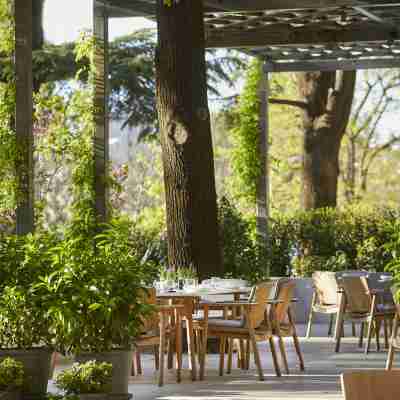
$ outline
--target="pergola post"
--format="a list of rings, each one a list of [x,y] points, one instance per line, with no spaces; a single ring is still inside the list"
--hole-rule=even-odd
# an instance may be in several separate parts
[[[95,211],[98,222],[105,222],[107,219],[108,196],[107,181],[109,157],[109,127],[108,104],[108,16],[106,8],[93,2],[94,6],[93,29],[96,42],[95,47],[95,55],[94,59],[96,72],[95,79],[94,112],[95,129],[94,144],[94,166],[95,170],[94,175],[95,207]]]
[[[259,144],[258,149],[260,164],[260,172],[259,179],[257,183],[256,218],[257,235],[263,247],[268,244],[269,236],[268,228],[269,218],[269,208],[270,204],[269,197],[270,188],[269,169],[269,112],[268,108],[269,104],[269,95],[268,72],[265,71],[263,65],[259,91],[260,112],[259,121]]]
[[[15,26],[15,64],[16,86],[15,121],[16,143],[17,147],[16,162],[17,201],[16,218],[16,234],[23,235],[32,232],[34,228],[34,187],[33,177],[34,173],[33,154],[33,102],[32,98],[33,86],[32,61],[32,2],[24,0],[14,0]]]

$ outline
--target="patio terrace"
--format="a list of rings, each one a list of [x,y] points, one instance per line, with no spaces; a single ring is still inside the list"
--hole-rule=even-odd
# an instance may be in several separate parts
[[[376,352],[373,345],[371,353],[366,356],[363,349],[358,348],[357,339],[349,336],[351,332],[350,326],[346,326],[345,331],[346,336],[343,340],[340,353],[335,353],[333,339],[326,336],[328,328],[325,323],[314,325],[313,338],[305,339],[305,324],[298,325],[298,331],[301,338],[301,345],[306,365],[306,371],[302,374],[298,369],[296,356],[291,340],[287,341],[288,358],[291,375],[284,375],[280,378],[275,377],[270,355],[265,343],[260,343],[260,350],[265,376],[265,382],[259,382],[253,361],[248,372],[233,368],[231,375],[218,376],[218,354],[208,355],[206,367],[206,379],[202,382],[190,382],[189,370],[184,369],[182,383],[176,384],[174,370],[165,374],[166,381],[164,387],[158,388],[153,356],[149,354],[142,354],[143,370],[143,375],[139,377],[131,377],[129,390],[135,400],[236,400],[277,399],[290,399],[294,400],[311,399],[319,400],[342,399],[339,376],[343,371],[353,369],[384,369],[387,351]],[[187,368],[187,357],[184,357],[184,368]],[[68,363],[64,363],[61,368],[65,367]]]

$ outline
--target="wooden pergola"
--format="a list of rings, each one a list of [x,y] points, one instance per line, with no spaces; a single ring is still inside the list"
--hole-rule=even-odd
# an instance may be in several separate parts
[[[387,0],[204,0],[205,12],[204,18],[206,37],[206,47],[211,48],[234,48],[263,59],[266,77],[269,72],[300,71],[326,71],[400,67],[400,1]],[[106,204],[107,195],[105,178],[108,159],[107,75],[108,18],[135,17],[156,18],[156,0],[93,0],[94,12],[93,26],[99,44],[96,56],[97,69],[96,90],[96,127],[95,150],[96,172],[95,182],[97,214],[104,219],[107,212]],[[28,94],[32,92],[32,25],[30,0],[15,0],[16,48],[15,59],[17,79],[16,130],[18,142],[30,144],[23,157],[21,169],[30,173],[20,173],[20,184],[24,189],[25,196],[20,199],[17,214],[17,231],[21,233],[29,232],[33,227],[32,130],[32,98]],[[267,154],[268,121],[267,116],[268,95],[267,84],[260,92],[265,105],[262,117],[266,123],[262,126],[264,154]],[[260,203],[260,215],[266,215],[268,207]]]

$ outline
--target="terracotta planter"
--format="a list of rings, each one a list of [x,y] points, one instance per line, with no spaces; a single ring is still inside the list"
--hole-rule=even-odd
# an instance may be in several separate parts
[[[82,353],[76,356],[75,360],[81,363],[93,360],[100,362],[106,362],[111,364],[113,368],[111,387],[111,392],[107,395],[109,399],[116,400],[126,400],[131,398],[133,396],[128,391],[128,384],[132,359],[132,351],[122,350],[115,350],[115,351],[100,353]]]
[[[35,400],[44,398],[47,392],[48,378],[49,378],[52,350],[45,348],[40,348],[36,349],[25,350],[13,349],[0,349],[0,361],[5,358],[10,357],[15,359],[23,364],[27,383],[27,386],[24,390],[21,395],[22,400]]]

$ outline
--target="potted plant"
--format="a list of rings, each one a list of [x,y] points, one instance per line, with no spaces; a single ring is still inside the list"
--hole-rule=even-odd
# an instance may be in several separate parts
[[[53,264],[56,271],[42,282],[52,303],[50,313],[55,317],[58,350],[62,353],[73,353],[78,362],[93,360],[111,363],[113,367],[112,386],[112,395],[115,397],[128,398],[128,380],[130,375],[131,351],[136,337],[140,335],[144,318],[153,311],[153,307],[143,303],[143,291],[155,278],[155,272],[151,265],[143,264],[134,252],[129,235],[129,220],[115,220],[109,224],[103,226],[100,233],[83,223],[79,226],[73,225],[66,234],[64,239],[53,253]]]
[[[66,396],[78,396],[82,400],[105,400],[110,392],[111,390],[112,365],[104,362],[100,363],[95,361],[90,361],[81,364],[76,363],[70,368],[66,369],[59,374],[58,375],[55,381],[55,386],[59,389],[63,391]]]
[[[21,396],[21,392],[23,387],[24,381],[24,367],[22,363],[12,358],[8,357],[0,361],[0,397],[4,400],[19,400]]]
[[[0,360],[11,357],[23,363],[25,374],[25,381],[22,393],[23,398],[42,397],[46,394],[54,336],[52,320],[48,312],[50,306],[42,296],[37,286],[41,281],[42,276],[49,272],[50,266],[48,251],[54,244],[56,240],[53,235],[46,233],[38,233],[21,237],[9,236],[2,238],[0,249],[0,261],[2,265],[0,288]]]

